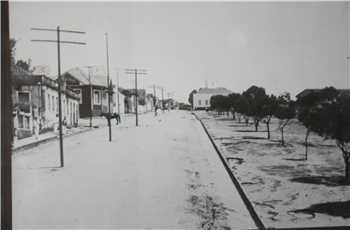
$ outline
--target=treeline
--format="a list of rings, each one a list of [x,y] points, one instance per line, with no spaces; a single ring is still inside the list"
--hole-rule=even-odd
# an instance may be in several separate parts
[[[297,99],[297,101],[292,100],[289,93],[284,93],[278,96],[266,94],[265,88],[252,86],[241,94],[237,93],[233,93],[227,96],[219,95],[210,98],[211,110],[217,111],[219,114],[228,113],[232,113],[232,119],[238,119],[238,122],[245,122],[247,126],[252,119],[254,127],[257,132],[261,122],[266,125],[267,139],[271,139],[270,130],[270,124],[272,117],[279,119],[279,128],[281,135],[281,144],[285,145],[284,133],[285,127],[289,124],[292,119],[296,118],[306,127],[305,142],[305,160],[307,159],[308,147],[308,138],[311,131],[326,139],[334,139],[342,152],[345,165],[345,176],[347,181],[350,181],[350,96],[340,92],[333,87],[329,87],[319,90],[311,91],[307,94]]]

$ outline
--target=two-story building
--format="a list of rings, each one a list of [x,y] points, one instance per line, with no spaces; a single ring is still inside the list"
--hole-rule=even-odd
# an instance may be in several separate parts
[[[15,135],[19,138],[30,136],[34,133],[33,121],[37,119],[39,126],[39,131],[52,130],[58,125],[58,110],[59,106],[58,97],[58,83],[53,79],[45,75],[32,74],[13,64],[12,69],[13,87],[12,96],[14,107],[13,116],[14,114],[14,119]],[[67,126],[75,126],[78,124],[79,114],[79,109],[78,105],[79,101],[79,95],[68,89],[62,89],[61,99],[62,111],[62,119]]]
[[[109,109],[108,104],[108,90],[107,77],[102,74],[98,73],[89,73],[82,69],[78,67],[69,70],[62,75],[67,87],[79,94],[79,105],[80,117],[100,116],[108,112]],[[114,94],[113,86],[112,84],[112,89],[110,101],[110,111],[112,112],[116,111],[116,97],[112,95]]]
[[[198,91],[198,92],[193,95],[193,109],[195,110],[206,109],[210,108],[210,98],[213,96],[218,95],[222,95],[226,96],[232,93],[232,91],[222,87],[218,87],[216,88],[200,88]]]

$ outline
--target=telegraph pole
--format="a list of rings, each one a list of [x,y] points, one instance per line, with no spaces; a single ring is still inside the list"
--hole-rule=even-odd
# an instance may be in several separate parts
[[[138,96],[137,79],[138,75],[147,75],[146,70],[142,69],[138,69],[134,68],[136,69],[126,69],[126,74],[131,74],[135,76],[135,111],[136,117],[135,115],[136,121],[136,126],[138,126]]]
[[[118,113],[120,116],[120,108],[119,93],[119,73],[117,70],[117,103]]]
[[[110,106],[111,90],[112,90],[111,87],[112,86],[109,78],[109,55],[108,38],[108,33],[105,33],[106,46],[106,50],[107,68],[107,80],[108,104],[108,116],[107,121],[108,119],[109,133],[109,140],[111,143],[112,139],[111,124],[111,115]]]
[[[61,43],[68,44],[85,45],[87,44],[82,42],[68,41],[61,41],[60,38],[60,33],[62,32],[67,33],[86,34],[85,32],[68,30],[64,30],[60,29],[60,25],[59,27],[58,25],[56,29],[40,28],[31,28],[31,30],[40,31],[45,31],[56,32],[57,34],[57,39],[55,40],[47,40],[35,39],[30,41],[37,42],[50,42],[57,43],[57,48],[58,70],[58,89],[59,111],[59,135],[60,157],[60,165],[63,169],[64,165],[64,161],[63,144],[62,121],[62,101],[61,94],[62,88],[61,67],[61,60],[60,47]]]
[[[164,113],[164,87],[161,87],[162,93],[162,110]]]
[[[90,119],[89,124],[90,128],[92,128],[92,124],[93,108],[93,98],[92,89],[91,74],[92,71],[90,70],[94,67],[92,66],[86,66],[88,69],[88,75],[90,95]]]
[[[154,103],[155,116],[157,116],[157,112],[156,109],[157,111],[156,104],[157,101],[156,96],[156,92],[155,85],[153,85],[153,93],[154,99],[153,103]]]
[[[156,87],[157,89],[161,87],[155,85],[154,83],[153,85],[149,86],[149,87],[153,89],[153,93],[154,99],[153,103],[154,107],[155,116],[157,116],[156,105],[157,107],[157,102],[156,91]]]

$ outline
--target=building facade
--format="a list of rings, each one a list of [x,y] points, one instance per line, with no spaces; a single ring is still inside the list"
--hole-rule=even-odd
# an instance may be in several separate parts
[[[19,139],[33,135],[35,130],[35,122],[39,127],[39,132],[54,131],[58,124],[58,85],[56,81],[45,75],[34,75],[16,66],[12,67],[13,86],[12,97],[14,104],[13,117],[14,121],[15,135]],[[64,124],[68,127],[78,125],[79,117],[79,96],[68,89],[63,90],[61,95],[62,117]]]
[[[108,103],[108,96],[107,77],[100,74],[87,73],[80,68],[76,67],[67,71],[62,75],[66,84],[68,88],[76,92],[79,96],[79,105],[80,117],[84,118],[92,116],[101,116],[104,114],[108,113],[110,109],[111,112],[116,111],[116,98],[113,90],[114,86],[112,84],[112,90],[110,98],[110,108],[109,109]]]
[[[218,95],[222,95],[226,96],[232,93],[233,92],[223,87],[220,87],[216,88],[200,88],[197,93],[196,92],[193,96],[193,109],[196,110],[202,109],[206,109],[210,108],[210,98],[213,96]]]

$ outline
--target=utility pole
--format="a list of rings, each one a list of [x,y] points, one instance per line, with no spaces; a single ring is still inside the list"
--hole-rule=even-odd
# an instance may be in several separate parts
[[[108,40],[108,33],[105,33],[106,46],[106,50],[107,68],[107,82],[108,106],[108,115],[107,117],[109,129],[109,140],[111,143],[112,139],[111,124],[111,118],[110,103],[112,87],[109,77],[109,57]]]
[[[161,87],[162,93],[162,109],[163,113],[165,108],[164,107],[164,87]]]
[[[119,96],[119,73],[117,70],[117,103],[118,113],[120,116],[120,102],[119,99],[120,101]]]
[[[90,119],[89,124],[90,128],[92,128],[92,124],[93,110],[93,97],[92,88],[91,75],[92,71],[90,70],[95,66],[86,66],[88,69],[88,77],[89,83],[90,99]]]
[[[64,165],[64,161],[63,144],[62,121],[62,101],[61,94],[62,88],[61,67],[61,62],[60,47],[61,43],[68,44],[82,45],[86,45],[87,44],[82,42],[68,41],[61,41],[60,38],[60,33],[62,32],[67,33],[86,34],[85,32],[68,30],[64,30],[60,29],[60,25],[59,27],[58,25],[56,29],[40,28],[31,28],[31,30],[40,31],[45,31],[56,32],[57,34],[57,39],[55,40],[45,40],[35,39],[30,41],[37,42],[52,42],[57,43],[57,48],[58,70],[58,89],[59,111],[59,135],[60,157],[60,165],[63,169]]]
[[[147,75],[146,70],[142,69],[138,69],[134,68],[136,69],[126,69],[126,74],[130,74],[135,76],[135,106],[136,122],[136,126],[138,126],[138,96],[137,79],[138,75]]]
[[[156,109],[157,111],[156,105],[157,101],[156,96],[156,92],[155,85],[153,85],[153,90],[154,102],[153,100],[154,106],[155,116],[157,116],[157,112]]]
[[[153,98],[154,96],[153,100],[153,104],[154,108],[155,116],[157,116],[157,110],[156,112],[157,107],[156,109],[157,104],[156,89],[157,88],[159,87],[154,84],[148,87],[153,89]]]

